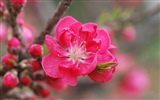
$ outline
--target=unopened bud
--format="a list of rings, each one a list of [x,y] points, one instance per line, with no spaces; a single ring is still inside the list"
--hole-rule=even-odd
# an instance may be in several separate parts
[[[29,86],[31,83],[31,78],[29,76],[25,75],[26,76],[22,76],[20,79],[21,84],[25,86]]]
[[[16,86],[19,82],[18,78],[14,73],[8,72],[4,75],[4,76],[2,80],[3,85],[7,88],[12,88]]]
[[[13,55],[9,54],[8,54],[4,56],[3,56],[1,60],[3,65],[10,68],[13,68],[14,64],[16,61],[15,57]]]
[[[9,40],[7,46],[8,44],[8,52],[12,54],[16,54],[15,55],[19,53],[20,49],[20,41],[16,38],[15,37]]]
[[[43,51],[43,49],[41,45],[37,44],[34,44],[30,47],[29,52],[31,55],[31,56],[37,58],[35,57],[40,57],[42,55]]]
[[[39,93],[41,97],[45,97],[44,98],[49,96],[50,95],[50,91],[47,89],[42,87],[42,88],[39,89]]]
[[[39,70],[40,68],[40,63],[36,60],[31,61],[29,62],[31,66],[31,69],[35,72]]]

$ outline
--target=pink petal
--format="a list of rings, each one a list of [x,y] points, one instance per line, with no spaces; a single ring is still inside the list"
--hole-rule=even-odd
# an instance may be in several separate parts
[[[72,86],[76,86],[77,82],[77,78],[80,74],[79,75],[79,70],[77,69],[75,69],[76,64],[74,64],[71,62],[64,62],[59,65],[59,70],[62,77],[67,83],[68,84]]]
[[[116,62],[117,61],[114,55],[112,54],[108,51],[105,52],[107,53],[102,54],[98,53],[97,56],[98,63],[112,62]]]
[[[79,64],[79,69],[80,67],[81,73],[82,75],[86,75],[93,71],[94,70],[95,70],[97,64],[97,60],[96,55],[92,55],[90,58],[86,59],[85,60],[84,62]]]
[[[73,23],[70,27],[70,28],[75,34],[79,33],[80,29],[82,28],[82,24],[80,22],[77,22]]]
[[[42,66],[47,75],[54,78],[59,78],[60,76],[60,72],[59,74],[58,67],[59,63],[63,61],[65,58],[58,57],[58,56],[52,53],[47,54],[44,58],[43,56],[42,62]]]
[[[106,30],[102,29],[103,30],[98,30],[98,34],[97,38],[101,40],[101,45],[99,53],[105,53],[108,48],[109,48],[111,41],[110,37]]]
[[[89,76],[92,80],[96,82],[105,83],[111,80],[113,76],[113,73],[114,69],[109,69],[111,70],[103,70],[100,72],[94,71],[89,74]]]
[[[111,44],[110,44],[108,49],[115,49],[117,47],[115,46]]]
[[[57,23],[56,30],[56,37],[58,40],[64,28],[66,28],[73,24],[73,23],[78,22],[77,20],[70,16],[67,16],[63,18]]]
[[[65,30],[60,36],[59,40],[60,44],[66,47],[69,47],[71,43],[71,41],[72,41],[74,36],[75,36],[74,32],[70,30]]]
[[[62,55],[65,55],[66,53],[66,52],[55,40],[52,36],[46,35],[46,37],[45,42],[48,48],[51,52],[56,52]]]
[[[96,36],[97,35],[96,32],[97,28],[97,24],[93,23],[89,22],[91,23],[87,23],[83,25],[82,31],[87,31],[91,33],[90,36],[90,38],[92,38]]]
[[[86,45],[87,52],[93,52],[91,53],[96,52],[100,49],[101,43],[102,42],[98,39],[95,39],[88,41]]]

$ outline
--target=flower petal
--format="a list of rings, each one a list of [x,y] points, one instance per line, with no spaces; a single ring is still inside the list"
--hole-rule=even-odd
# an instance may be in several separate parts
[[[57,23],[56,30],[56,37],[59,41],[59,38],[63,30],[73,24],[73,23],[78,22],[77,20],[70,16],[67,16],[63,18]]]
[[[55,53],[56,52],[62,55],[66,55],[66,50],[63,49],[55,40],[52,36],[46,35],[46,37],[45,42],[47,46],[50,51]]]
[[[99,39],[95,39],[95,38],[87,42],[86,46],[87,52],[92,52],[93,53],[97,52],[100,48],[101,44],[101,41]]]
[[[77,63],[73,64],[72,62],[64,62],[59,65],[59,70],[62,77],[67,83],[68,84],[72,86],[75,86],[77,83],[77,78],[80,74],[79,73],[79,69],[77,69],[75,68],[76,64]]]
[[[89,37],[92,38],[93,38],[97,35],[96,32],[97,28],[97,24],[93,23],[89,22],[91,23],[87,23],[83,25],[82,31],[89,31],[87,32],[91,33]]]
[[[79,69],[80,67],[81,73],[82,75],[86,75],[93,71],[96,67],[97,63],[97,60],[96,55],[92,55],[92,56],[86,59],[85,60],[85,61],[79,64]]]
[[[97,57],[98,63],[99,63],[102,64],[100,63],[111,62],[116,62],[117,61],[114,55],[109,52],[108,50],[107,52],[103,54],[99,53],[98,52]]]
[[[59,40],[60,44],[66,47],[69,47],[71,42],[72,41],[74,36],[75,36],[74,32],[70,30],[64,30],[64,31],[60,36]]]
[[[96,82],[105,83],[111,80],[113,76],[114,68],[113,69],[107,70],[103,70],[100,72],[95,71],[91,72],[88,76],[94,81]]]
[[[59,57],[52,53],[47,54],[44,58],[43,56],[42,62],[42,66],[47,75],[54,78],[58,78],[61,77],[59,71],[58,72],[58,67],[59,63],[63,61],[65,58],[63,58]]]
[[[106,30],[102,29],[100,30],[98,30],[98,34],[97,38],[101,40],[101,45],[99,53],[105,53],[108,48],[109,48],[111,41],[110,37],[109,36],[109,35]]]

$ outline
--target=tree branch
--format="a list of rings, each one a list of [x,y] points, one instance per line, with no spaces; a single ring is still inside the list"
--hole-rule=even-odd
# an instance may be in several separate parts
[[[21,10],[21,8],[24,6],[14,6],[16,7],[12,6],[12,5],[10,1],[11,0],[7,0],[7,7],[10,14],[10,16],[8,22],[11,27],[12,27],[13,31],[13,36],[17,38],[18,38],[19,42],[20,41],[22,48],[24,45],[24,44],[22,40],[21,36],[19,32],[19,28],[17,24],[16,19]]]
[[[35,40],[34,43],[41,44],[43,44],[45,39],[45,35],[48,35],[46,34],[50,35],[54,27],[60,19],[61,17],[67,9],[71,4],[72,0],[61,0],[61,2],[60,2],[56,11],[53,17],[48,21],[47,25],[43,31],[41,33]]]

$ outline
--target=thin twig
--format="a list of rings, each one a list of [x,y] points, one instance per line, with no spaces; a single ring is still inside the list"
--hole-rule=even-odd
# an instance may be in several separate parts
[[[72,0],[61,0],[61,2],[60,2],[56,11],[54,15],[48,22],[46,27],[45,28],[41,33],[35,40],[34,43],[41,44],[43,44],[44,43],[45,35],[48,35],[46,34],[50,35],[54,27],[57,23],[63,14],[71,4]]]
[[[24,44],[22,40],[21,36],[19,32],[19,28],[17,23],[16,20],[17,17],[21,10],[22,6],[18,6],[14,8],[16,8],[15,10],[10,1],[11,0],[7,0],[7,6],[10,16],[8,22],[11,27],[12,27],[13,31],[13,36],[17,38],[18,38],[18,39],[20,42],[22,47],[24,47]]]

